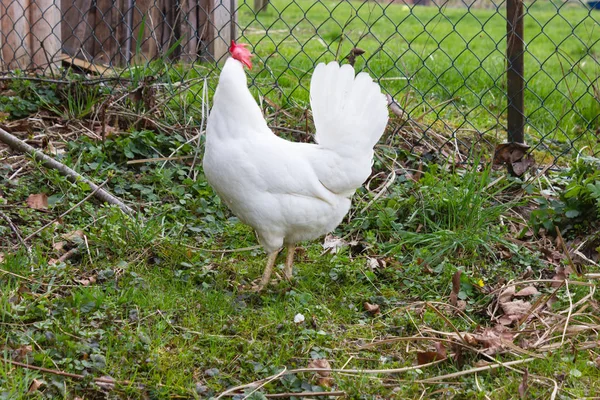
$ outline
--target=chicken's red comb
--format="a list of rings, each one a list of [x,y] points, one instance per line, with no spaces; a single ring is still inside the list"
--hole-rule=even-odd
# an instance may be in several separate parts
[[[239,61],[250,69],[252,69],[252,65],[251,58],[253,56],[249,50],[245,48],[248,44],[242,43],[236,44],[234,40],[231,40],[231,45],[229,50],[232,57],[233,58]]]

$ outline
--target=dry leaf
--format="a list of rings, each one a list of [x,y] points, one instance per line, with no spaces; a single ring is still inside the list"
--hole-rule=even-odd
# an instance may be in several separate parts
[[[533,286],[529,286],[520,290],[516,293],[513,295],[516,297],[523,297],[535,295],[539,294],[539,291]]]
[[[52,245],[53,249],[57,250],[58,251],[63,250],[64,247],[66,243],[63,241],[58,241],[60,242],[56,242]]]
[[[36,379],[33,379],[32,383],[30,385],[28,390],[28,394],[34,393],[35,392],[43,385],[43,381],[40,381]]]
[[[564,267],[560,266],[559,266],[555,268],[555,270],[556,274],[551,279],[558,282],[552,282],[551,286],[553,287],[557,287],[562,285],[565,280],[567,279],[568,275]]]
[[[458,294],[460,290],[460,277],[462,272],[459,270],[457,271],[456,271],[452,278],[452,290],[450,296],[450,304],[456,307],[457,306],[458,298]]]
[[[308,365],[307,368],[314,369],[325,369],[322,371],[315,371],[315,373],[322,377],[329,377],[331,374],[331,367],[329,362],[325,359],[314,359],[316,360],[312,360]]]
[[[502,310],[504,311],[505,315],[513,319],[514,320],[518,320],[525,316],[531,308],[531,304],[522,300],[515,300],[511,302],[501,303]]]
[[[62,238],[68,241],[76,243],[81,243],[83,239],[84,235],[83,231],[81,230],[77,230],[61,235]]]
[[[520,143],[512,142],[510,143],[504,143],[497,146],[495,150],[494,159],[494,164],[512,164],[516,162],[521,160],[526,153],[530,146]]]
[[[5,259],[4,253],[2,252],[0,252],[0,263],[2,263]]]
[[[339,250],[348,245],[348,243],[343,239],[330,234],[328,234],[325,238],[322,246],[324,250],[324,253],[330,252],[332,254],[336,254]]]
[[[378,269],[381,268],[386,268],[386,261],[382,259],[378,259],[373,257],[367,257],[367,267],[372,270]]]
[[[501,292],[498,298],[498,302],[501,304],[503,303],[510,302],[512,299],[515,293],[515,288],[514,286],[510,286]]]
[[[504,342],[512,343],[514,338],[514,334],[502,325],[497,325],[492,328],[488,327],[483,329],[480,333],[472,334],[473,338],[485,348],[485,354],[492,355],[504,350]]]
[[[444,346],[441,342],[436,342],[435,341],[434,346],[438,355],[439,359],[445,359],[447,356],[447,352]]]
[[[373,304],[366,302],[364,304],[364,309],[369,313],[373,315],[375,315],[379,313],[380,311],[380,306],[377,304]]]
[[[13,355],[16,361],[22,361],[26,359],[27,355],[29,355],[33,350],[31,345],[24,345],[15,350]]]
[[[420,365],[427,364],[439,360],[443,360],[447,358],[447,354],[446,350],[442,344],[438,342],[435,342],[436,351],[431,351],[417,352],[417,364]]]
[[[96,277],[94,276],[92,276],[88,278],[79,279],[75,279],[75,282],[79,283],[83,286],[87,286],[96,282]]]
[[[427,351],[423,352],[417,352],[417,364],[420,365],[427,364],[437,360],[437,356],[438,356],[437,352],[433,351]]]
[[[532,155],[528,155],[528,156],[518,161],[511,164],[509,164],[509,172],[510,172],[514,175],[518,176],[522,176],[527,170],[535,164],[535,161]]]
[[[528,369],[526,368],[523,375],[522,381],[519,386],[518,388],[518,392],[521,399],[524,399],[526,395],[528,388]]]
[[[46,194],[44,193],[40,193],[38,194],[31,194],[27,199],[27,204],[30,208],[38,210],[44,210],[48,209],[48,198]]]

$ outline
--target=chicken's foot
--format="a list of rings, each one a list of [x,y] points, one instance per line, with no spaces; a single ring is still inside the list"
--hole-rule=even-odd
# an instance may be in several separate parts
[[[293,266],[295,247],[292,243],[292,245],[287,245],[287,252],[285,265],[283,273],[285,278],[289,281],[291,281],[293,274]]]
[[[269,282],[276,260],[279,250],[278,250],[269,254],[266,267],[262,276],[261,281],[256,290],[259,292],[263,290],[264,288]]]

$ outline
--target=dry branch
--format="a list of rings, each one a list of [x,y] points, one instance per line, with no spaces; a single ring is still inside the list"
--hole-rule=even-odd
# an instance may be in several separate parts
[[[117,205],[125,214],[132,215],[136,212],[126,205],[119,199],[67,166],[40,152],[15,136],[0,128],[0,140],[9,146],[13,149],[20,151],[32,157],[43,164],[47,168],[55,169],[68,178],[73,183],[80,181],[88,184],[95,193],[95,197],[110,204]]]

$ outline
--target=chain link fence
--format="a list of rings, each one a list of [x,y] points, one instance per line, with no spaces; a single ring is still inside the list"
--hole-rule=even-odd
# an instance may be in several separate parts
[[[393,115],[388,132],[393,144],[419,154],[439,154],[463,162],[475,147],[492,150],[505,141],[524,141],[539,164],[548,165],[568,161],[568,154],[600,154],[600,11],[598,2],[545,0],[522,1],[462,0],[404,0],[354,1],[334,0],[73,0],[0,0],[2,79],[38,79],[62,84],[74,82],[100,86],[113,94],[124,89],[143,103],[138,112],[147,115],[159,113],[167,122],[200,129],[207,101],[216,86],[220,62],[225,59],[231,38],[250,44],[256,56],[248,79],[273,129],[302,134],[309,129],[308,90],[311,73],[317,63],[338,60],[369,72],[387,93]],[[106,109],[107,102],[95,106]]]

